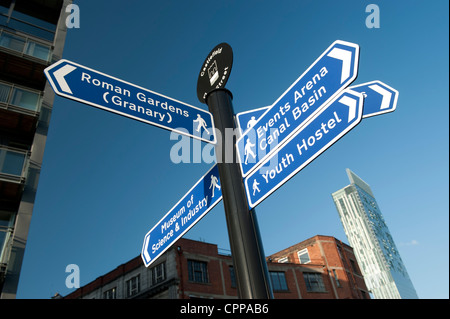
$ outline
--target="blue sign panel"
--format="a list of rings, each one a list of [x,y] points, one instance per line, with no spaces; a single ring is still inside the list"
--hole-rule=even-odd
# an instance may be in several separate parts
[[[354,91],[362,93],[364,97],[364,103],[363,118],[369,117],[395,111],[398,99],[399,92],[391,87],[380,81],[374,81],[350,87]]]
[[[215,164],[187,193],[145,236],[141,256],[144,263],[147,267],[151,264],[176,242],[180,238],[215,206],[222,198],[221,186],[220,184],[218,166]]]
[[[124,81],[69,61],[63,59],[45,69],[44,72],[55,93],[61,96],[140,121],[211,143],[216,143],[214,125],[212,115],[206,111]]]
[[[345,90],[319,112],[315,116],[309,123],[293,135],[273,154],[264,161],[262,165],[275,160],[275,164],[263,171],[259,170],[254,171],[245,178],[244,182],[248,201],[250,208],[253,208],[266,198],[332,145],[360,122],[362,118],[363,100],[362,94],[349,90]]]
[[[271,154],[293,134],[304,125],[327,103],[352,82],[357,77],[359,54],[359,46],[355,44],[338,40],[333,43],[271,106],[259,119],[252,129],[246,131],[237,142],[237,149],[243,176],[246,176]]]

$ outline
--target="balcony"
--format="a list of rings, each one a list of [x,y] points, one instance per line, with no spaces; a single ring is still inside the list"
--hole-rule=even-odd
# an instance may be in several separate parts
[[[28,151],[2,146],[0,146],[0,182],[4,181],[9,182],[22,184],[25,181],[28,168],[29,160]]]
[[[3,215],[8,215],[8,213],[6,212],[1,212],[0,210],[0,267],[0,271],[5,270],[9,257],[10,250],[12,242],[13,226],[8,220],[6,220],[2,219]]]
[[[19,206],[26,179],[28,175],[29,159],[29,152],[8,147],[0,146],[0,208],[5,210],[16,211]]]
[[[51,60],[52,50],[50,45],[44,42],[31,37],[12,33],[0,28],[0,47],[4,48],[14,54],[30,59],[39,61],[44,63],[48,63]]]
[[[38,114],[42,103],[41,92],[28,89],[8,83],[0,81],[0,108],[10,109],[17,112],[23,113],[34,116]]]
[[[12,241],[13,236],[15,217],[15,213],[0,210],[0,287],[6,273],[6,270],[11,250],[13,239]]]

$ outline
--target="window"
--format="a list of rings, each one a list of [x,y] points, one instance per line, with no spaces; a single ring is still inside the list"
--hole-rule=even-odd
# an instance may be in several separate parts
[[[31,110],[37,110],[40,98],[41,97],[37,94],[33,92],[26,90],[18,88],[14,88],[10,104],[18,106]]]
[[[269,273],[272,286],[274,292],[281,291],[288,291],[288,288],[284,272],[276,271],[270,271]]]
[[[8,262],[9,258],[10,249],[12,244],[12,235],[13,233],[16,214],[11,212],[3,211],[0,210],[0,264]]]
[[[126,289],[127,297],[131,297],[135,295],[139,292],[140,288],[139,281],[139,275],[127,280],[126,283]]]
[[[343,199],[340,199],[338,200],[344,215],[346,215],[347,217],[348,213],[348,212],[344,203]]]
[[[307,291],[310,292],[326,292],[321,273],[312,273],[304,272],[303,275],[305,282]]]
[[[13,34],[12,34],[4,32],[1,33],[0,42],[0,46],[8,48],[15,51],[22,52],[23,52],[25,45],[26,41],[25,38],[13,35]]]
[[[165,267],[165,263],[162,263],[156,266],[151,269],[152,275],[152,284],[154,285],[159,283],[165,280],[166,278]]]
[[[302,264],[310,263],[311,262],[307,248],[297,252],[301,265]]]
[[[188,271],[189,281],[199,283],[209,283],[208,279],[207,264],[206,262],[190,260],[188,260]]]
[[[233,266],[229,266],[230,275],[231,281],[231,286],[232,288],[236,288],[237,287],[236,284],[236,280],[234,268]]]
[[[5,174],[18,176],[21,177],[25,166],[26,156],[25,152],[21,152],[5,149],[0,148],[0,174]]]
[[[341,287],[341,286],[337,273],[335,269],[333,269],[333,273],[334,277],[337,287]]]
[[[45,45],[29,40],[26,47],[25,54],[47,61],[49,60],[51,51],[49,46]]]
[[[48,44],[40,43],[29,38],[17,35],[11,34],[7,32],[0,30],[0,46],[10,49],[14,51],[34,57],[45,61],[49,61],[51,53],[51,48]]]
[[[281,263],[288,263],[289,261],[288,257],[283,257],[277,260],[279,261],[276,262]]]
[[[350,259],[350,263],[353,271],[354,273],[359,274],[357,265],[356,264],[354,260]]]
[[[116,287],[112,288],[108,290],[103,293],[103,298],[106,299],[116,299]]]
[[[9,94],[11,90],[11,86],[9,85],[4,84],[0,83],[0,102],[3,103],[8,103],[9,98]]]
[[[17,86],[0,83],[0,103],[4,103],[8,105],[12,105],[36,112],[40,110],[41,101],[41,97],[39,92],[21,88]]]

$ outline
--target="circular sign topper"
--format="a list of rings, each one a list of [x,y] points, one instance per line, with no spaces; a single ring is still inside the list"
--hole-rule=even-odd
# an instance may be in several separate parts
[[[214,48],[208,55],[203,64],[199,74],[197,86],[197,96],[201,103],[206,103],[206,95],[215,89],[223,88],[228,80],[231,71],[233,59],[233,54],[231,46],[226,43],[221,43]]]

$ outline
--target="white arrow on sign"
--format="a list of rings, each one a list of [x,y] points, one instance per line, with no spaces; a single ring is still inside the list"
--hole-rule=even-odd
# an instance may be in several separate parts
[[[73,94],[70,88],[65,79],[66,74],[67,75],[76,69],[76,67],[68,64],[62,67],[56,71],[54,73],[55,78],[59,85],[62,91],[67,92],[65,93]]]
[[[348,96],[343,96],[339,101],[339,102],[348,106],[349,108],[348,118],[348,122],[350,122],[355,118],[356,114],[357,103],[358,101],[353,98],[351,98]]]
[[[148,237],[147,235],[144,242],[143,253],[145,258],[148,264],[149,262],[150,264],[151,258],[148,252],[148,247],[150,238],[150,234],[148,234]]]
[[[364,97],[364,103],[363,118],[371,117],[373,116],[395,111],[398,100],[399,92],[395,89],[380,81],[377,80],[353,86],[349,88],[353,90],[362,93]]]
[[[351,66],[352,52],[350,52],[350,51],[338,48],[334,48],[326,55],[328,56],[337,59],[342,60],[342,64],[341,81],[341,85],[350,75]]]
[[[370,85],[369,88],[373,90],[382,95],[382,102],[380,107],[380,111],[381,110],[389,108],[390,103],[392,95],[392,93],[383,88],[377,84],[373,84],[375,85]]]

